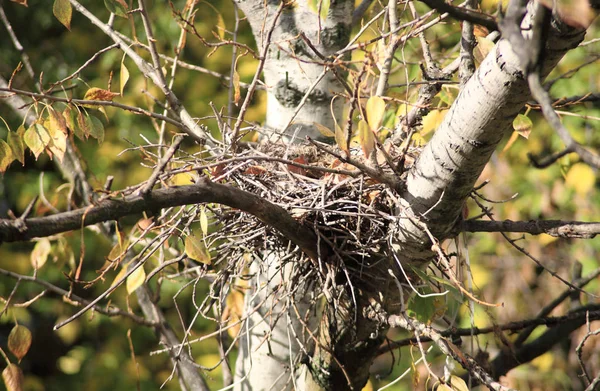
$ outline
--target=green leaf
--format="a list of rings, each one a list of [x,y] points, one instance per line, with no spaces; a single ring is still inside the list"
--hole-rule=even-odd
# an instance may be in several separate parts
[[[207,248],[206,248],[202,239],[194,235],[190,235],[185,238],[184,242],[185,252],[188,257],[201,263],[211,265],[211,257],[209,252]]]
[[[377,96],[373,96],[368,99],[366,106],[366,113],[367,121],[371,130],[376,133],[381,125],[384,116],[386,103],[381,97]]]
[[[46,128],[40,124],[36,123],[24,132],[24,142],[30,149],[35,156],[36,160],[50,142],[51,141],[51,137]]]
[[[8,337],[8,347],[11,352],[16,356],[19,362],[27,353],[31,345],[32,341],[32,336],[30,331],[27,327],[20,325],[15,325],[11,331]]]
[[[12,151],[13,157],[19,161],[23,166],[25,163],[25,158],[24,154],[25,150],[24,137],[25,129],[23,125],[21,125],[16,132],[8,132],[8,144]]]
[[[529,136],[533,127],[533,124],[530,118],[522,114],[518,114],[516,118],[514,119],[513,123],[513,127],[516,132],[520,135],[526,139],[528,139]]]
[[[105,133],[104,130],[104,126],[100,120],[94,116],[90,115],[88,115],[88,121],[89,135],[97,139],[99,144],[103,143]]]
[[[126,280],[126,287],[128,294],[132,293],[137,289],[144,283],[146,278],[146,274],[143,266],[139,266]]]
[[[10,164],[14,161],[16,157],[15,157],[11,148],[4,140],[0,140],[0,173],[4,173]]]
[[[118,16],[122,17],[127,18],[128,7],[125,1],[123,0],[104,0],[105,5],[108,10]]]
[[[69,30],[71,29],[70,25],[72,16],[72,8],[71,4],[69,0],[55,0],[53,6],[53,13],[56,18]]]

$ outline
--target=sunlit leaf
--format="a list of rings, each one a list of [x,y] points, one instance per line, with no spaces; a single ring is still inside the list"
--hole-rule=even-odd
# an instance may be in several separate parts
[[[7,138],[8,144],[12,151],[13,157],[19,161],[23,166],[25,163],[25,158],[24,154],[25,148],[24,138],[24,134],[26,130],[22,124],[15,132],[9,132]]]
[[[493,41],[485,37],[476,36],[477,45],[474,49],[473,53],[476,63],[479,64],[481,63],[493,48],[496,45]]]
[[[32,341],[32,335],[30,331],[27,327],[18,324],[14,326],[9,335],[7,344],[9,349],[17,358],[19,362],[26,355],[30,348]]]
[[[103,89],[95,87],[91,87],[93,88],[88,89],[85,94],[83,100],[101,101],[113,101],[114,97],[119,96],[119,94]]]
[[[596,180],[596,176],[593,169],[586,164],[582,163],[577,163],[572,166],[569,170],[566,176],[566,184],[569,188],[574,189],[577,194],[584,195],[588,194],[594,187]]]
[[[126,287],[128,294],[132,293],[137,289],[144,283],[146,276],[145,270],[144,270],[143,266],[139,266],[127,279],[126,283]]]
[[[227,323],[228,329],[227,328],[228,333],[234,341],[237,337],[241,328],[241,323],[238,323],[243,315],[244,307],[244,294],[236,289],[232,289],[227,296],[225,310],[222,315],[222,321]]]
[[[206,212],[205,207],[201,207],[200,212],[200,225],[202,233],[206,236],[208,233],[208,218]]]
[[[385,101],[381,97],[377,96],[373,96],[368,99],[366,106],[366,112],[367,122],[370,128],[374,132],[378,131],[383,119],[385,111]]]
[[[120,94],[123,95],[124,90],[125,86],[129,80],[130,74],[124,62],[124,61],[121,62],[120,75]]]
[[[57,159],[62,162],[66,149],[67,140],[68,134],[66,122],[63,116],[55,112],[51,108],[50,112],[47,130],[51,137],[51,141],[48,146],[48,148]]]
[[[22,370],[15,364],[11,363],[3,370],[2,375],[3,380],[6,387],[7,391],[23,391],[23,386],[24,378]]]
[[[232,82],[234,89],[234,104],[237,106],[241,98],[240,85],[240,76],[236,69],[233,74]]]
[[[450,378],[450,383],[453,391],[469,391],[468,387],[464,380],[459,377],[452,375]]]
[[[348,142],[347,137],[347,133],[340,126],[336,124],[335,137],[336,144],[340,147],[339,148],[348,154],[349,152]]]
[[[0,173],[4,173],[10,164],[14,161],[16,157],[15,157],[11,148],[4,140],[0,140]]]
[[[55,0],[53,6],[53,13],[56,18],[69,30],[71,29],[70,25],[72,16],[72,8],[71,4],[69,0]]]
[[[312,123],[323,136],[331,138],[335,138],[335,135],[333,131],[332,131],[327,127],[321,124],[314,122]]]
[[[364,155],[368,158],[372,152],[375,146],[375,143],[373,131],[369,127],[366,121],[360,119],[358,126],[358,136],[359,142],[363,151]]]
[[[209,252],[207,248],[206,248],[202,239],[194,235],[190,235],[185,238],[184,242],[185,246],[185,252],[188,257],[201,263],[207,264],[211,264],[211,257]]]
[[[37,269],[41,268],[46,262],[51,249],[51,244],[48,238],[43,238],[37,241],[31,254],[31,263],[34,268]]]
[[[121,281],[120,280],[127,274],[127,268],[125,267],[123,267],[116,276],[111,284],[111,288]]]
[[[29,148],[37,159],[44,150],[51,140],[51,137],[47,130],[40,124],[36,123],[24,132],[24,142]]]
[[[526,139],[528,139],[529,136],[533,127],[533,124],[530,118],[522,114],[518,114],[516,118],[514,119],[513,123],[513,127],[516,132],[520,135]]]
[[[123,0],[104,0],[105,5],[108,10],[118,16],[123,17],[127,17],[128,8],[127,3]]]

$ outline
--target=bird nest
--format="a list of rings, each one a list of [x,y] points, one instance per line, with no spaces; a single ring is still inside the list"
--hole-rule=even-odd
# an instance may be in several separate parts
[[[348,161],[359,162],[359,157],[348,159],[325,147],[311,146],[291,147],[273,144],[248,149],[232,158],[205,165],[212,181],[226,183],[256,195],[284,209],[299,223],[314,230],[318,245],[324,245],[332,250],[328,260],[318,260],[322,269],[321,261],[329,262],[342,267],[347,278],[358,273],[363,278],[372,264],[382,260],[391,233],[390,224],[395,221],[393,211],[397,204],[395,192],[390,186],[372,178]],[[217,255],[216,264],[223,263],[228,265],[228,269],[239,275],[243,262],[237,262],[241,259],[255,259],[254,255],[276,248],[285,251],[287,262],[307,261],[308,257],[287,239],[270,227],[266,226],[250,213],[220,205],[211,205],[210,209],[218,222],[218,228],[206,238]],[[310,262],[300,262],[310,266]]]

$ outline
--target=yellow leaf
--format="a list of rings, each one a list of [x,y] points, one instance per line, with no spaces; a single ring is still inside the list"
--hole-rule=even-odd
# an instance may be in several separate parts
[[[184,242],[185,252],[188,257],[201,263],[211,265],[211,257],[209,252],[207,248],[206,248],[202,239],[194,235],[190,235],[185,238]]]
[[[143,265],[141,265],[128,277],[126,283],[126,287],[128,294],[132,293],[137,289],[145,282],[146,274]]]
[[[591,191],[594,187],[596,179],[596,176],[593,169],[587,165],[583,163],[577,163],[570,168],[567,174],[566,179],[566,185],[571,188],[574,189],[577,194],[581,195],[585,195]]]
[[[532,120],[523,114],[519,114],[513,121],[513,127],[516,132],[520,135],[526,139],[528,139],[532,129],[533,125]]]
[[[242,324],[237,324],[241,318],[243,314],[244,308],[244,294],[236,289],[232,289],[227,296],[226,301],[226,309],[222,315],[222,321],[227,322],[227,325],[230,326],[227,330],[232,339],[235,340],[239,333]]]
[[[117,284],[125,275],[127,272],[127,268],[125,267],[123,267],[117,275],[111,284],[111,288]]]
[[[446,112],[439,110],[432,110],[423,118],[422,123],[423,129],[422,127],[421,135],[425,135],[434,130],[438,128],[442,122],[445,116]]]
[[[125,64],[124,61],[124,57],[121,63],[120,74],[120,94],[123,95],[124,88],[128,81],[130,76],[128,69]]]
[[[66,135],[68,134],[68,128],[67,123],[64,116],[60,113],[50,107],[48,111],[49,111],[48,120],[48,130],[53,129],[59,130]]]
[[[31,254],[31,264],[36,270],[41,268],[46,262],[51,250],[51,245],[50,241],[46,238],[41,238],[35,245],[33,250]]]
[[[459,377],[452,375],[450,379],[450,383],[452,387],[452,390],[457,391],[469,391],[468,387],[464,380]]]
[[[27,327],[20,325],[15,325],[11,331],[8,337],[8,347],[11,352],[16,356],[19,362],[27,353],[31,345],[32,341],[32,335],[30,331]]]
[[[10,164],[14,161],[16,157],[15,157],[11,148],[4,140],[0,140],[0,173],[4,173]]]
[[[347,138],[347,134],[345,130],[341,130],[343,129],[336,123],[335,138],[337,144],[340,148],[342,150],[348,154],[349,152],[348,142]]]
[[[368,99],[366,106],[366,115],[368,124],[370,128],[374,133],[378,131],[384,116],[386,103],[381,97],[377,96],[373,96]]]
[[[202,232],[205,236],[208,234],[208,218],[206,212],[205,207],[201,207],[200,214],[200,225]]]
[[[52,141],[48,144],[48,148],[57,159],[62,163],[63,158],[66,150],[67,137],[66,124],[61,114],[60,117],[62,120],[62,124],[56,120],[52,120],[52,116],[51,114],[47,129]]]
[[[53,13],[56,18],[69,30],[71,29],[70,26],[72,15],[72,8],[71,4],[69,0],[55,0],[53,6]]]
[[[368,124],[364,120],[360,120],[358,127],[358,137],[360,145],[366,158],[368,158],[375,147],[375,143],[373,131],[369,128]]]
[[[36,158],[36,160],[50,142],[51,141],[51,137],[47,130],[39,123],[35,124],[25,131],[23,139],[25,143],[30,149]]]
[[[313,124],[317,129],[324,137],[335,138],[335,134],[327,127],[321,124],[314,122],[313,123]]]
[[[234,104],[237,106],[241,98],[240,85],[240,76],[236,69],[234,70],[232,82],[234,89]]]

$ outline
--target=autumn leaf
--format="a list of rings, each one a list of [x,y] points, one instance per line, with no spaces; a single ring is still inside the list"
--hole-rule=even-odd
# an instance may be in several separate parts
[[[25,163],[25,158],[24,153],[25,149],[24,138],[24,134],[26,130],[22,124],[15,132],[8,132],[8,144],[10,147],[14,158],[17,159],[23,166]]]
[[[237,106],[241,98],[240,85],[240,78],[239,74],[236,69],[233,74],[232,82],[234,89],[234,104]]]
[[[371,96],[368,100],[366,106],[366,112],[367,122],[371,130],[376,133],[378,131],[383,119],[385,112],[385,101],[381,97],[377,96]]]
[[[83,99],[93,101],[113,101],[114,97],[119,96],[119,93],[113,93],[113,92],[95,87],[92,87],[86,92]]]
[[[15,364],[11,363],[2,371],[2,377],[6,387],[7,391],[22,391],[23,389],[24,376],[22,370]]]
[[[51,244],[48,238],[41,238],[36,244],[31,254],[31,264],[36,270],[41,268],[46,262],[51,249]]]
[[[125,86],[129,80],[130,74],[124,62],[124,57],[121,63],[120,74],[120,94],[122,97],[124,90]]]
[[[13,327],[8,337],[8,348],[17,358],[19,362],[26,355],[30,348],[32,341],[32,336],[30,330],[26,327],[18,324]]]
[[[16,157],[14,155],[10,145],[3,140],[0,140],[0,173],[4,173],[10,164],[14,161]]]
[[[565,181],[567,186],[572,189],[574,189],[577,194],[584,195],[588,193],[594,188],[596,180],[596,176],[593,169],[586,164],[582,163],[577,163],[572,166],[567,173]]]
[[[51,141],[51,137],[47,130],[42,124],[36,123],[25,131],[23,139],[25,143],[29,148],[35,156],[36,160],[46,147]]]
[[[203,205],[200,209],[200,216],[199,221],[200,219],[200,225],[202,233],[206,236],[208,233],[208,219],[205,208]]]
[[[192,259],[201,263],[211,265],[211,257],[209,252],[207,248],[206,248],[202,239],[192,234],[186,237],[184,241],[185,252],[188,257]]]
[[[69,0],[55,0],[53,6],[53,13],[56,18],[69,30],[71,29],[70,25],[72,16],[72,8],[71,4]]]
[[[333,131],[332,131],[327,127],[321,124],[314,122],[313,123],[313,124],[322,135],[329,138],[335,138],[335,135]]]
[[[347,134],[340,126],[336,124],[335,137],[336,143],[342,151],[346,152],[346,154],[349,154],[349,149],[348,145]]]
[[[146,276],[143,266],[139,266],[126,280],[126,287],[128,294],[132,293],[136,290],[144,283]]]
[[[374,135],[372,130],[369,126],[366,121],[360,120],[358,127],[358,136],[361,147],[366,158],[368,158],[372,152],[375,146],[375,142]]]

